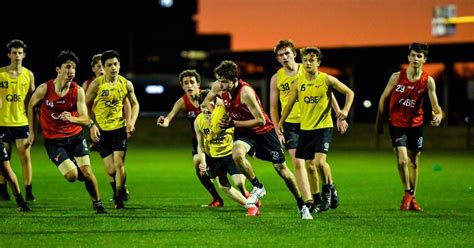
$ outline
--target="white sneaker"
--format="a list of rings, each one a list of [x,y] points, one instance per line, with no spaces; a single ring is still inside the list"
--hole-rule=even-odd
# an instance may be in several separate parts
[[[312,220],[313,218],[307,206],[305,204],[300,211],[301,219],[306,220]]]
[[[257,203],[259,199],[261,199],[266,193],[266,191],[264,187],[260,188],[254,186],[251,192],[249,197],[246,200],[246,205],[252,205]]]

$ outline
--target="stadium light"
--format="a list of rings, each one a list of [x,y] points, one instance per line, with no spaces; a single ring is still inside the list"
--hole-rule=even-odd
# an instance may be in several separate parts
[[[445,36],[449,36],[454,35],[455,31],[455,25],[457,24],[474,23],[474,16],[469,16],[457,17],[457,7],[453,4],[448,4],[450,5],[436,6],[434,9],[432,23],[432,35],[436,37]]]

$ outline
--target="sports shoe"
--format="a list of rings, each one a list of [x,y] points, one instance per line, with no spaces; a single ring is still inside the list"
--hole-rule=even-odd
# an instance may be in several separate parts
[[[266,193],[266,191],[264,187],[260,188],[254,186],[249,197],[248,197],[246,201],[246,205],[248,205],[257,204],[258,200],[262,198]]]
[[[305,204],[300,211],[301,219],[306,220],[312,220],[313,218],[307,206]]]
[[[28,203],[24,201],[20,203],[18,203],[17,208],[18,211],[23,212],[27,212],[31,211],[31,208],[30,208]]]
[[[122,199],[116,199],[115,202],[115,209],[124,209],[124,204]]]
[[[405,211],[409,211],[410,209],[410,204],[412,201],[413,197],[409,192],[405,192],[404,196],[401,203],[400,210]]]
[[[201,207],[210,207],[208,208],[222,207],[224,206],[224,202],[222,200],[218,200],[214,199],[212,202],[206,205],[201,205]]]
[[[259,200],[254,204],[259,208],[260,208],[262,204],[262,202],[263,201]],[[248,199],[250,196],[250,192],[246,192],[245,194],[245,198]]]
[[[321,195],[321,199],[320,210],[323,211],[327,211],[329,208],[331,204],[331,191],[328,185],[323,185],[323,190]]]
[[[336,209],[338,207],[339,203],[338,193],[336,188],[335,184],[331,184],[330,186],[329,184],[330,194],[330,208],[332,209]]]
[[[317,204],[313,204],[310,210],[310,212],[314,214],[322,212],[321,208],[321,204],[319,203]]]
[[[260,213],[259,208],[254,204],[253,204],[247,208],[247,213],[246,215],[250,217],[259,215]]]
[[[130,198],[130,194],[128,189],[126,185],[124,185],[125,189],[125,192],[122,196],[122,200],[124,201],[128,201]]]
[[[94,202],[93,203],[93,208],[96,212],[98,214],[103,214],[108,212],[106,211],[104,205],[103,207],[103,203],[99,200]]]
[[[422,212],[423,210],[418,204],[413,196],[411,203],[410,201],[410,206],[409,210]]]

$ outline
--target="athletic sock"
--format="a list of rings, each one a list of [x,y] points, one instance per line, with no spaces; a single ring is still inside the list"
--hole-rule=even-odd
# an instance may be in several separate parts
[[[0,184],[0,194],[4,194],[8,193],[7,190],[7,184]]]
[[[313,200],[315,205],[318,204],[322,203],[321,202],[321,195],[318,191],[318,193],[313,194]]]
[[[223,201],[221,197],[219,195],[213,183],[212,182],[210,177],[206,174],[202,175],[198,173],[197,174],[199,179],[202,184],[206,189],[212,196],[214,200]]]
[[[113,191],[113,195],[115,198],[116,194],[116,185],[115,181],[111,182],[110,183],[111,187]]]
[[[298,209],[299,210],[301,210],[303,206],[304,205],[305,205],[304,201],[303,201],[302,197],[295,197],[297,203]]]
[[[32,196],[32,185],[25,185],[25,195],[28,196]]]
[[[258,178],[256,176],[254,179],[250,180],[251,184],[256,187],[261,188],[263,188],[263,184],[259,182]]]

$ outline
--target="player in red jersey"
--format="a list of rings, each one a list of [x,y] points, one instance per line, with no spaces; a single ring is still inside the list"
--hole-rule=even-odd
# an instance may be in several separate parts
[[[188,120],[193,131],[192,134],[192,148],[193,162],[196,174],[198,177],[201,183],[213,198],[212,202],[201,206],[206,207],[221,207],[224,205],[223,200],[218,193],[210,177],[206,174],[200,173],[197,149],[197,143],[196,135],[194,131],[194,122],[196,118],[201,112],[200,105],[198,99],[201,92],[200,85],[200,76],[197,71],[188,69],[183,71],[179,74],[179,78],[180,84],[185,94],[176,101],[171,111],[166,116],[159,116],[157,119],[157,125],[163,127],[168,127],[170,123],[178,113],[183,112],[185,113]],[[245,189],[245,185],[237,186],[241,191]]]
[[[56,65],[57,77],[46,82],[40,85],[33,94],[28,105],[29,135],[28,142],[31,146],[35,140],[34,118],[37,105],[39,105],[39,121],[44,139],[44,144],[50,159],[57,167],[68,182],[73,182],[77,180],[84,181],[87,190],[92,200],[94,210],[98,213],[107,213],[100,199],[98,184],[95,176],[92,170],[89,156],[89,152],[82,126],[87,126],[90,128],[93,124],[89,118],[85,101],[85,94],[83,89],[73,80],[75,76],[76,66],[79,60],[73,52],[65,50],[60,52],[57,58]]]
[[[423,144],[423,134],[422,129],[424,112],[422,108],[425,95],[428,95],[431,105],[433,113],[431,125],[435,126],[439,126],[443,117],[443,111],[439,105],[436,90],[436,85],[434,79],[421,69],[426,62],[429,48],[427,44],[415,43],[410,45],[408,59],[409,63],[409,67],[398,72],[393,73],[380,98],[376,123],[376,130],[378,134],[383,134],[382,118],[386,103],[386,99],[390,97],[389,106],[389,129],[392,142],[397,159],[398,169],[405,192],[401,204],[400,209],[404,211],[422,211],[422,209],[415,200],[416,186],[417,186],[419,161]]]
[[[213,69],[217,80],[213,85],[211,91],[205,99],[205,104],[211,109],[212,107],[210,103],[218,96],[222,98],[229,118],[223,119],[220,123],[221,128],[226,128],[231,126],[235,127],[235,134],[232,155],[235,162],[250,181],[253,186],[250,197],[248,197],[246,203],[248,211],[246,215],[254,216],[259,214],[259,210],[256,206],[257,201],[266,194],[266,190],[261,182],[258,180],[250,163],[246,157],[247,154],[272,163],[279,175],[285,182],[297,201],[298,209],[301,209],[304,204],[301,194],[297,186],[295,177],[286,165],[284,154],[273,124],[264,110],[260,101],[254,89],[247,83],[240,79],[237,65],[231,61],[222,61],[219,66]]]

